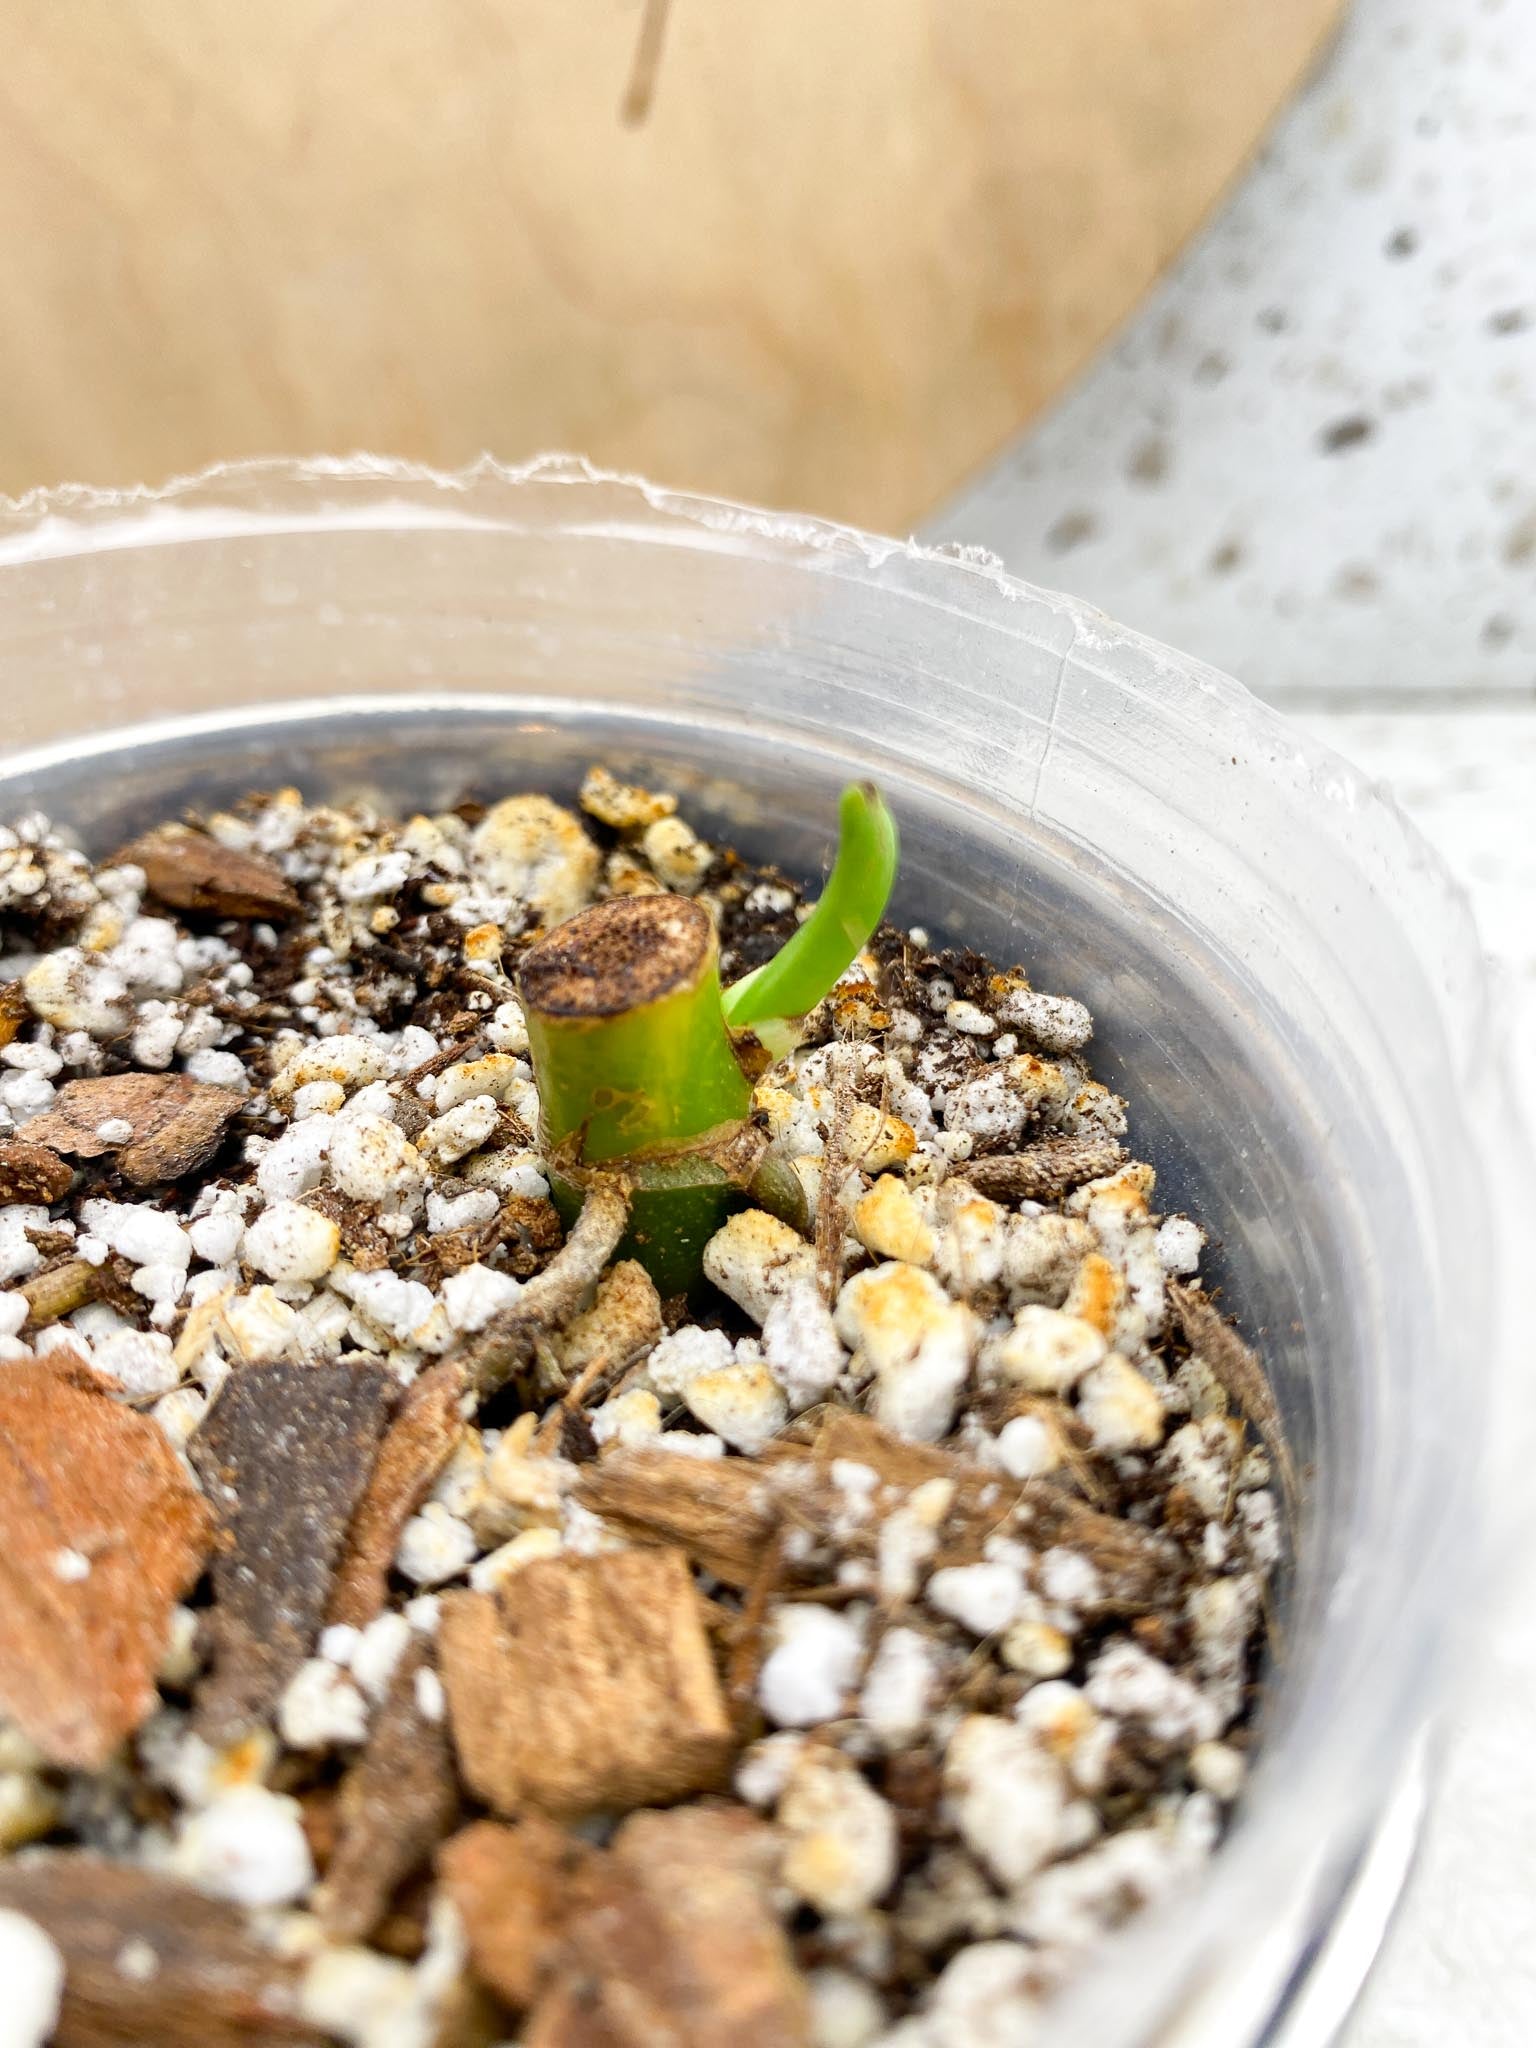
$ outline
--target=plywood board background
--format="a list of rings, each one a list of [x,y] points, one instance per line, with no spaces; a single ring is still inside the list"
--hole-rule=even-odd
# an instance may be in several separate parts
[[[1343,0],[670,0],[170,0],[8,0],[0,78],[0,490],[60,481],[149,482],[220,457],[372,448],[453,465],[486,448],[508,460],[558,445],[680,484],[904,528],[1001,446],[1092,352],[1198,224],[1310,62]],[[647,13],[661,51],[646,119],[624,119]]]

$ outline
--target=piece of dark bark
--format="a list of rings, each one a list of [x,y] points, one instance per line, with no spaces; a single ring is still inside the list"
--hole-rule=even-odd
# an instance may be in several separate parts
[[[673,1800],[721,1784],[736,1746],[703,1623],[703,1610],[684,1556],[677,1550],[639,1550],[550,1559],[526,1565],[491,1595],[460,1591],[443,1597],[437,1644],[454,1740],[464,1778],[476,1795],[501,1815],[517,1815],[531,1807],[558,1819]]]
[[[39,1925],[59,1949],[67,1969],[60,2018],[52,2048],[281,2048],[326,2048],[332,2039],[299,2018],[298,1969],[253,1939],[238,1908],[143,1867],[116,1864],[79,1852],[57,1851],[0,1862],[0,1907],[22,1913]]]
[[[121,1176],[136,1186],[178,1179],[204,1163],[220,1144],[226,1127],[242,1106],[242,1097],[231,1090],[195,1080],[182,1073],[134,1073],[72,1080],[59,1090],[52,1108],[29,1122],[27,1142],[86,1160],[111,1155]],[[98,1134],[100,1125],[120,1120],[133,1127],[127,1140],[107,1139]]]
[[[322,1624],[347,1529],[370,1474],[394,1384],[384,1367],[338,1363],[306,1365],[248,1365],[234,1372],[189,1448],[219,1518],[222,1539],[213,1564],[214,1604],[210,1617],[214,1666],[197,1699],[198,1728],[215,1739],[228,1739],[270,1716],[290,1678],[309,1653]]]
[[[1059,1135],[1043,1139],[1015,1153],[993,1155],[965,1162],[957,1171],[978,1193],[1000,1201],[1056,1200],[1087,1181],[1114,1172],[1126,1157],[1125,1148],[1109,1135]]]
[[[115,854],[113,865],[135,864],[144,870],[149,893],[172,907],[224,916],[282,920],[297,914],[301,901],[279,868],[265,857],[227,847],[209,835],[183,824],[169,823],[147,833]]]
[[[465,1379],[460,1365],[447,1358],[415,1379],[384,1435],[370,1477],[350,1523],[329,1601],[328,1621],[363,1628],[384,1608],[389,1574],[405,1524],[430,1491],[464,1433],[460,1405]]]
[[[458,1812],[458,1784],[445,1720],[422,1710],[423,1691],[429,1696],[436,1683],[429,1646],[418,1638],[407,1648],[393,1674],[387,1696],[374,1719],[365,1748],[343,1782],[338,1810],[339,1834],[326,1874],[321,1917],[331,1938],[342,1941],[363,1941],[375,1931],[398,1887],[425,1866],[454,1825]]]
[[[73,1183],[73,1172],[55,1150],[24,1139],[15,1139],[0,1143],[0,1205],[11,1203],[38,1203],[49,1205],[65,1198]]]
[[[157,1704],[155,1674],[169,1634],[173,1607],[199,1576],[212,1534],[212,1516],[157,1424],[86,1386],[53,1363],[19,1360],[0,1368],[0,1706],[57,1766],[99,1769]]]

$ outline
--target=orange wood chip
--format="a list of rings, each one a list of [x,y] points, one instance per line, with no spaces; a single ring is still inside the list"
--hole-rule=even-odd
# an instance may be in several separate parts
[[[19,1202],[51,1204],[65,1197],[73,1183],[73,1172],[54,1150],[22,1139],[0,1143],[0,1204]]]
[[[67,1968],[62,2009],[52,2048],[126,2048],[126,2043],[162,2048],[325,2048],[329,2039],[298,2018],[297,1970],[250,1936],[241,1911],[163,1875],[74,1852],[61,1852],[0,1864],[0,1908],[19,1911],[40,1925],[60,1950]],[[10,2039],[0,2016],[0,2038]]]
[[[232,1090],[203,1083],[179,1073],[128,1073],[71,1081],[58,1091],[53,1107],[29,1122],[26,1142],[87,1160],[115,1153],[115,1165],[125,1180],[139,1186],[176,1179],[202,1164],[218,1146],[228,1123],[242,1107],[242,1098]],[[132,1135],[124,1140],[109,1140],[98,1135],[101,1124],[118,1121],[129,1123]]]
[[[658,1549],[550,1559],[524,1567],[492,1595],[457,1593],[445,1596],[440,1615],[439,1654],[461,1768],[472,1790],[496,1811],[510,1816],[531,1805],[557,1818],[675,1799],[722,1782],[735,1744],[705,1632],[701,1605],[682,1551]]]
[[[465,1387],[462,1366],[448,1358],[419,1377],[411,1386],[382,1441],[375,1465],[351,1523],[331,1594],[328,1621],[364,1628],[384,1608],[390,1571],[404,1526],[430,1490],[464,1432],[459,1403]]]
[[[281,919],[294,915],[300,907],[298,897],[278,867],[265,857],[229,848],[205,833],[183,824],[170,823],[156,828],[124,848],[114,857],[115,865],[136,864],[144,870],[149,891],[163,903],[179,908],[228,916]]]
[[[634,1815],[618,1832],[611,1852],[584,1871],[563,1936],[564,1966],[537,2008],[524,2038],[528,2048],[705,2048],[805,2048],[811,2038],[808,1994],[769,1898],[777,1852],[773,1830],[741,1808],[705,1806]]]
[[[517,2012],[530,2005],[559,1958],[559,1942],[583,1872],[592,1865],[598,1852],[539,1814],[530,1814],[514,1827],[487,1820],[472,1824],[443,1845],[436,1860],[441,1883],[462,1918],[473,1965],[482,1980]]]
[[[17,1361],[0,1370],[0,1705],[55,1764],[87,1769],[102,1767],[156,1704],[155,1673],[167,1640],[173,1605],[200,1574],[214,1520],[158,1425],[41,1362]]]

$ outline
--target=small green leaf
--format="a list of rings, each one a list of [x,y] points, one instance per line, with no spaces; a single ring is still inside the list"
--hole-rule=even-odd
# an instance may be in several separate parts
[[[773,1049],[782,1027],[807,1014],[826,996],[876,930],[887,905],[896,874],[899,848],[895,819],[874,786],[864,782],[844,789],[840,804],[840,842],[832,871],[815,909],[775,957],[733,984],[723,997],[726,1022],[733,1030],[751,1028]]]

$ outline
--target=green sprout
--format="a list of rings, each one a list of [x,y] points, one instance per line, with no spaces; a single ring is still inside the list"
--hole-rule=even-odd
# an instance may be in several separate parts
[[[867,783],[843,792],[838,855],[820,901],[778,955],[722,992],[714,924],[702,906],[686,898],[662,894],[616,897],[593,906],[553,929],[524,955],[518,978],[541,1105],[540,1137],[557,1205],[570,1223],[594,1174],[621,1174],[630,1192],[630,1222],[620,1254],[641,1259],[665,1296],[692,1291],[699,1281],[704,1246],[732,1209],[750,1197],[804,1226],[804,1197],[793,1174],[765,1156],[766,1141],[750,1120],[753,1071],[794,1047],[806,1015],[819,1004],[875,932],[895,880],[898,846],[895,822],[878,793]]]

